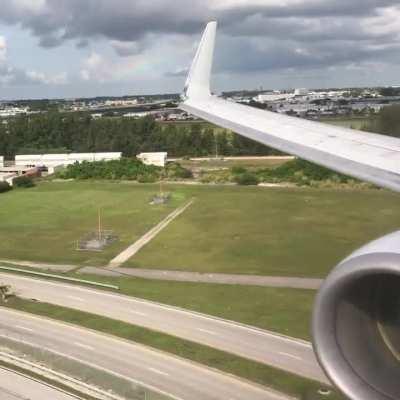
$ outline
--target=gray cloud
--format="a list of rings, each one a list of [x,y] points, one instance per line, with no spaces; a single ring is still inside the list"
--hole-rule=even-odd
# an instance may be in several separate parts
[[[216,17],[220,22],[221,32],[217,57],[217,72],[235,72],[272,70],[295,68],[303,69],[364,63],[377,61],[391,64],[398,61],[400,29],[376,29],[371,28],[371,22],[393,6],[393,12],[400,16],[399,0],[317,0],[289,1],[287,5],[278,5],[273,1],[265,5],[249,0],[247,5],[226,7],[223,1],[188,0],[177,0],[173,2],[165,0],[84,0],[38,0],[29,2],[18,0],[9,0],[2,5],[0,21],[9,24],[19,24],[37,37],[41,46],[48,48],[58,46],[73,39],[78,47],[86,47],[90,41],[107,38],[118,56],[128,56],[140,54],[144,49],[152,46],[150,39],[156,41],[159,35],[198,35],[206,21]],[[184,76],[184,69],[165,74],[171,77]],[[390,17],[388,12],[382,19],[383,28]]]

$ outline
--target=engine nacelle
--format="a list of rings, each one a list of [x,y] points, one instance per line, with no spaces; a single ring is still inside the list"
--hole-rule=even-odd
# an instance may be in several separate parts
[[[400,230],[368,244],[340,263],[328,277],[319,291],[315,305],[313,319],[313,344],[316,355],[324,371],[337,388],[351,400],[400,400]]]

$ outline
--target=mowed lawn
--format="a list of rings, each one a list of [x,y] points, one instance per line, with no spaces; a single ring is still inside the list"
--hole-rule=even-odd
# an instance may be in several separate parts
[[[163,206],[153,206],[149,204],[151,198],[158,190],[157,185],[142,185],[118,183],[90,182],[63,182],[57,183],[45,182],[32,189],[19,189],[0,195],[0,258],[22,260],[101,266],[106,264],[116,255],[146,232],[185,200],[183,193],[175,193],[171,202]],[[112,229],[119,236],[119,240],[103,252],[84,252],[75,250],[77,240],[97,228],[98,212],[100,206],[104,229]]]
[[[209,186],[181,189],[197,198],[196,203],[125,265],[130,267],[229,273],[324,277],[341,260],[353,250],[372,240],[400,228],[400,199],[397,194],[381,190],[274,189],[251,187],[237,187]]]

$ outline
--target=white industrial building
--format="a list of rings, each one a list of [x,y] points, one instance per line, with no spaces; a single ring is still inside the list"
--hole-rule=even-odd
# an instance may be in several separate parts
[[[294,95],[297,96],[307,96],[309,92],[308,89],[304,88],[297,88],[296,90],[295,88]]]
[[[291,93],[270,92],[270,93],[259,94],[259,95],[254,98],[254,100],[260,103],[265,103],[269,102],[282,101],[287,100],[294,97],[295,96]]]
[[[18,166],[51,167],[64,166],[82,162],[85,161],[91,162],[96,161],[102,161],[119,160],[122,156],[122,152],[115,152],[111,153],[81,153],[59,154],[26,155],[17,155],[15,158],[15,165]]]
[[[145,164],[148,165],[153,165],[161,167],[165,166],[167,161],[167,157],[168,153],[164,152],[155,152],[153,153],[141,153],[136,157],[140,160]]]

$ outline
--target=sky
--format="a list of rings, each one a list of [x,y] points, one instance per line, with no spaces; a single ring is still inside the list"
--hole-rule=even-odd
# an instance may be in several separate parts
[[[43,98],[66,98],[147,94],[181,92],[186,74],[206,22],[217,19],[219,26],[214,68],[213,87],[215,92],[239,89],[274,89],[304,87],[309,88],[400,85],[400,5],[399,0],[151,0],[4,0],[1,5],[0,22],[0,99]]]

